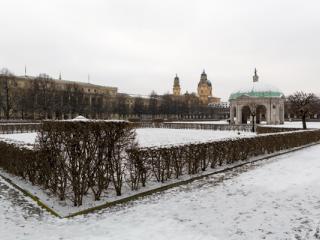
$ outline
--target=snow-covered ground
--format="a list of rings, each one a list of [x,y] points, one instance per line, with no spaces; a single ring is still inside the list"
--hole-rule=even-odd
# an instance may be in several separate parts
[[[220,139],[247,136],[252,136],[256,134],[248,132],[239,132],[240,134],[236,131],[219,131],[207,130],[185,129],[175,129],[153,128],[142,128],[136,130],[138,143],[142,147],[158,146],[162,145],[179,144],[183,144],[191,142],[204,142],[212,140],[216,140]],[[0,134],[0,141],[2,137],[3,138],[33,144],[35,141],[37,133],[20,133],[18,134]]]
[[[30,144],[34,144],[37,134],[38,133],[15,133],[13,134],[0,134],[0,142],[1,140],[1,139],[8,140],[12,140],[16,142],[18,142]]]
[[[2,240],[21,239],[28,240],[49,239],[75,239],[79,240],[102,239],[132,239],[147,240],[168,239],[172,240],[233,239],[249,240],[266,239],[319,239],[320,231],[320,159],[320,145],[278,157],[227,173],[217,175],[157,194],[129,204],[102,210],[96,213],[71,219],[56,219],[40,209],[30,200],[0,179],[0,235]]]
[[[225,131],[204,130],[192,129],[176,129],[154,128],[142,128],[137,130],[137,139],[140,146],[144,147],[165,145],[178,144],[184,144],[192,142],[205,142],[213,140],[217,140],[227,138],[231,138],[247,136],[253,136],[256,134],[249,132]]]

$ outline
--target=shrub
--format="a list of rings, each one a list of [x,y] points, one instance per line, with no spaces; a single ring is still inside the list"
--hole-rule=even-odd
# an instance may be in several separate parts
[[[42,184],[49,188],[53,192],[58,194],[62,200],[66,197],[66,191],[71,188],[73,202],[75,206],[81,205],[83,196],[90,190],[94,193],[95,200],[99,200],[103,191],[107,190],[110,183],[112,183],[117,195],[121,195],[121,190],[123,182],[123,175],[127,154],[126,149],[134,147],[135,132],[131,123],[123,121],[45,121],[42,125],[38,138],[38,147],[42,157],[39,161],[44,162],[43,166],[47,173],[47,177]]]
[[[197,174],[205,170],[209,167],[214,168],[244,160],[256,156],[275,152],[300,146],[320,141],[320,130],[299,131],[267,134],[263,134],[253,137],[240,138],[217,141],[153,148],[137,148],[135,141],[135,132],[133,124],[125,121],[114,122],[102,121],[46,121],[42,123],[35,148],[3,141],[0,141],[0,167],[11,173],[43,187],[62,200],[71,199],[76,207],[81,205],[84,196],[90,192],[94,195],[94,200],[100,200],[102,193],[109,192],[114,190],[117,195],[121,195],[124,181],[128,183],[133,191],[145,186],[150,181],[166,182],[171,179],[178,179],[185,174]]]

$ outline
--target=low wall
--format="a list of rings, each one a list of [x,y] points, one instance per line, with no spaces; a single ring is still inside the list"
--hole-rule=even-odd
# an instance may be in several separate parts
[[[0,134],[5,134],[20,133],[35,132],[39,131],[40,125],[40,123],[1,123],[0,126]]]
[[[140,122],[142,123],[137,123],[137,127],[140,128],[159,128],[180,129],[193,129],[212,130],[233,131],[251,131],[252,127],[249,125],[237,125],[219,124],[215,124],[195,123],[182,123],[184,122],[178,123],[170,123],[164,122],[166,123],[148,122]]]
[[[292,128],[276,127],[268,127],[257,126],[256,128],[256,132],[257,134],[272,133],[286,132],[297,131],[304,130],[301,128]]]

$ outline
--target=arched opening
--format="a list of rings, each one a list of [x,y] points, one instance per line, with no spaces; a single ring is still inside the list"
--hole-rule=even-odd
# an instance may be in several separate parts
[[[259,124],[266,124],[267,122],[266,116],[267,112],[267,110],[265,106],[263,105],[258,105],[256,109],[256,123]]]
[[[249,121],[250,123],[250,118],[251,114],[250,114],[251,112],[249,106],[244,106],[242,109],[242,116],[241,123],[244,124],[248,124]]]

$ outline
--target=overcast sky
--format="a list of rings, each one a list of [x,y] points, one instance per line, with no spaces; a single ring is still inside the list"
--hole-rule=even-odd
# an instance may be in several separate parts
[[[64,79],[80,81],[87,81],[88,73],[92,83],[118,87],[120,92],[135,94],[149,94],[153,89],[158,93],[172,92],[173,76],[178,72],[182,91],[195,92],[202,70],[206,70],[208,77],[212,82],[214,95],[226,100],[231,92],[252,80],[253,71],[256,66],[261,81],[277,86],[286,94],[299,90],[320,92],[320,0],[156,0],[0,0],[0,67],[7,67],[17,75],[23,75],[26,63],[28,76],[45,73],[57,78],[60,71]]]

